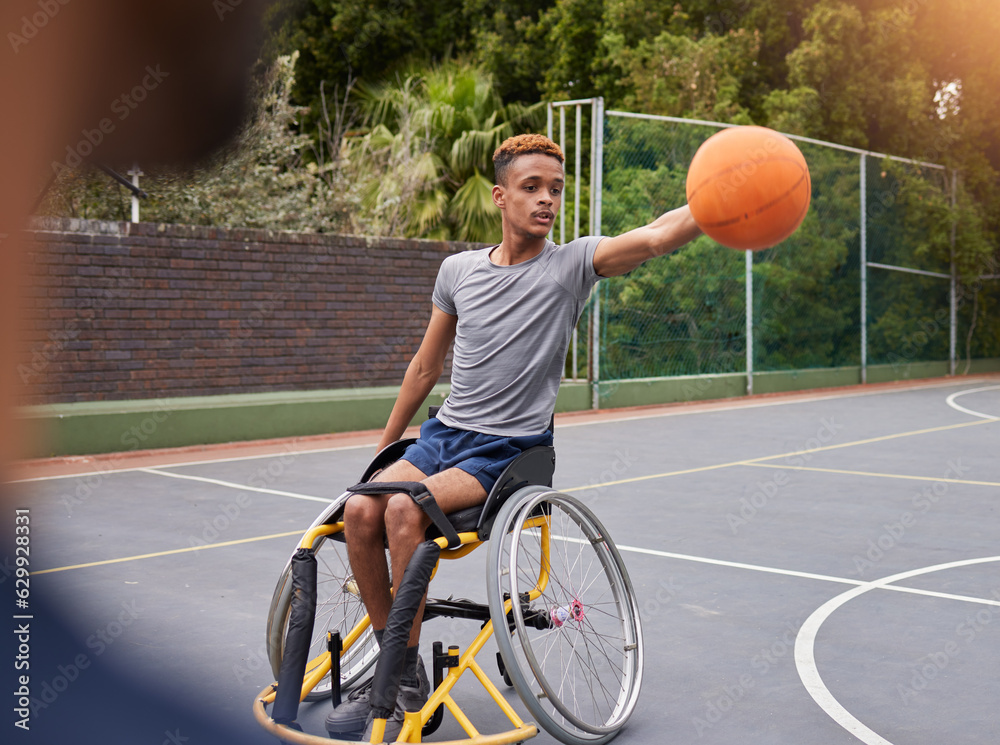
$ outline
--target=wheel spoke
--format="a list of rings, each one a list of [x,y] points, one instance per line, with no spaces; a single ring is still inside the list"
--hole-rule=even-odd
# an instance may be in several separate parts
[[[500,643],[511,678],[539,723],[566,744],[583,745],[606,742],[622,725],[635,707],[640,673],[638,613],[620,556],[598,521],[575,497],[549,492],[530,496],[502,511],[504,536],[501,548],[491,548],[491,557],[496,556],[496,581],[510,584],[505,588],[513,598],[537,587],[543,572],[548,575],[545,589],[526,608],[519,602],[513,607],[514,636]],[[550,525],[548,550],[544,551],[543,532],[534,530],[507,535],[508,527],[522,522],[544,502]],[[525,624],[529,610],[551,618],[549,629],[539,630]]]

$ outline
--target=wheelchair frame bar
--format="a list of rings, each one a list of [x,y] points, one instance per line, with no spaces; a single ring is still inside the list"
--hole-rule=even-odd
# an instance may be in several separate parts
[[[343,531],[345,523],[341,522],[316,525],[308,530],[300,541],[298,548],[303,549],[312,549],[317,537],[335,534]]]
[[[437,745],[507,745],[523,741],[538,734],[537,726],[522,720],[474,659],[494,633],[494,624],[491,618],[483,627],[442,681],[419,712],[407,712],[398,742],[420,742],[422,729],[440,705],[445,706],[468,735],[469,739],[446,742]],[[462,675],[470,670],[515,728],[492,735],[481,735],[450,694]],[[266,713],[266,705],[272,703],[276,697],[277,685],[273,683],[258,694],[253,707],[254,716],[263,728],[283,741],[297,745],[315,745],[339,741],[298,731],[276,722]],[[445,536],[433,539],[442,550],[440,559],[452,560],[465,556],[483,543],[476,531],[459,533],[460,545],[448,550]],[[331,671],[330,655],[323,653],[309,662],[301,694],[302,699]],[[306,532],[298,547],[311,550],[317,537],[336,534],[343,530],[343,522],[315,525]],[[521,529],[541,528],[545,555],[549,549],[551,536],[548,518],[544,515],[526,519]],[[343,639],[343,654],[364,633],[370,622],[367,614]],[[540,573],[536,586],[528,595],[537,597],[548,584],[547,559]],[[385,720],[375,720],[372,738],[381,740]],[[512,610],[513,602],[509,597],[504,604],[505,618]]]
[[[440,705],[446,706],[469,736],[471,743],[481,743],[492,737],[481,735],[451,696],[451,691],[465,671],[470,670],[516,728],[512,732],[519,733],[519,737],[515,742],[538,733],[534,725],[526,725],[520,718],[476,661],[475,658],[494,633],[493,621],[488,621],[460,657],[457,665],[450,668],[441,685],[433,691],[424,707],[418,712],[407,713],[399,738],[399,742],[406,742],[408,737],[419,732]],[[509,600],[504,608],[508,613],[510,609]]]
[[[332,665],[328,654],[324,653],[306,663],[306,673],[300,698],[301,703],[308,694],[330,671]],[[312,549],[316,538],[343,532],[343,522],[316,525],[307,532],[300,541],[299,548]],[[463,541],[469,538],[469,542],[452,549],[442,550],[442,559],[453,560],[464,556],[482,544],[475,532],[459,534]],[[346,653],[370,625],[370,617],[366,614],[342,641],[342,651]]]

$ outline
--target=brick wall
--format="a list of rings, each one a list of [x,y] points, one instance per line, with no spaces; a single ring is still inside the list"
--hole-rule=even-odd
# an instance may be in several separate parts
[[[24,387],[21,404],[30,404],[398,385],[429,319],[431,293],[438,266],[447,254],[467,248],[468,244],[168,225],[116,223],[79,220],[43,220],[33,225],[22,348],[17,370]]]

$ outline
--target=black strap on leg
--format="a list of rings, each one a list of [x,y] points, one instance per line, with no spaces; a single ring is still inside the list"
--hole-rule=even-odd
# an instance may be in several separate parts
[[[461,541],[456,530],[441,509],[433,495],[423,482],[374,482],[362,483],[349,487],[347,491],[358,494],[379,495],[402,493],[408,494],[413,500],[427,515],[435,526],[447,540],[447,548],[453,548],[459,546]]]

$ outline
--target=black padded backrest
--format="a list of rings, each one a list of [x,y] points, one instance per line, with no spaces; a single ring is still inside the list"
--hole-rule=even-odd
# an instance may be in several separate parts
[[[551,487],[555,466],[555,449],[549,446],[535,446],[521,453],[503,472],[486,499],[477,529],[480,540],[486,540],[489,536],[493,523],[500,508],[509,497],[518,490],[529,485],[539,485]]]
[[[555,449],[550,446],[536,446],[522,452],[504,471],[487,497],[480,515],[477,531],[481,540],[486,540],[501,506],[517,490],[528,485],[539,485],[551,487],[555,466]],[[430,406],[428,410],[428,418],[436,417],[441,406]],[[554,432],[554,413],[550,420],[549,430]]]

